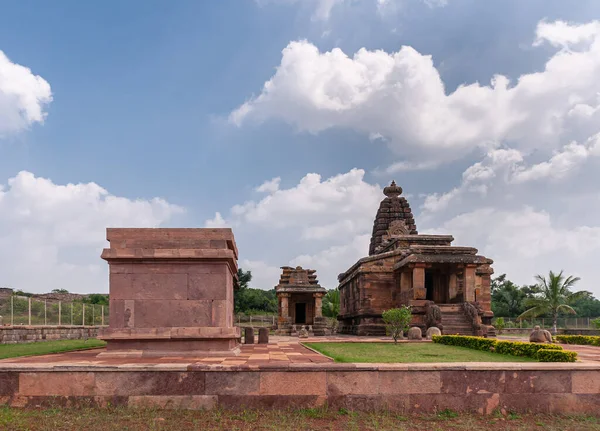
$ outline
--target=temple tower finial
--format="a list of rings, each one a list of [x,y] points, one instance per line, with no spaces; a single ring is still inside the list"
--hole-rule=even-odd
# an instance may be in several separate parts
[[[385,187],[383,191],[386,196],[391,198],[400,196],[401,195],[403,190],[399,185],[398,187],[393,179],[390,185],[390,186]]]

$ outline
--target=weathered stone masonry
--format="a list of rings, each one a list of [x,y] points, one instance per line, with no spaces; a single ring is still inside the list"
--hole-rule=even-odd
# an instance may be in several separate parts
[[[600,408],[600,368],[595,364],[569,364],[569,370],[562,364],[496,364],[493,368],[482,364],[463,365],[451,364],[390,364],[383,366],[371,365],[337,364],[308,366],[299,364],[282,367],[257,368],[239,367],[224,368],[198,364],[170,364],[164,367],[155,364],[144,367],[138,364],[134,371],[126,366],[94,367],[70,366],[68,370],[57,370],[32,363],[25,369],[0,363],[0,404],[19,407],[56,406],[132,406],[136,407],[206,409],[219,407],[229,409],[262,408],[302,408],[323,406],[368,411],[384,409],[404,413],[434,413],[445,409],[491,414],[500,409],[516,412],[577,414],[596,414]]]
[[[0,328],[0,344],[8,344],[27,343],[41,341],[57,340],[78,339],[96,338],[99,330],[103,327],[97,326],[88,326],[84,327],[80,326],[5,326]]]

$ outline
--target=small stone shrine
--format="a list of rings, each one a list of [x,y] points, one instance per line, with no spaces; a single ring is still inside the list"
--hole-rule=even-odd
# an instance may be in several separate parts
[[[327,290],[318,284],[316,270],[304,269],[299,266],[295,268],[284,266],[279,282],[275,288],[278,301],[278,333],[282,335],[289,335],[293,332],[299,331],[304,327],[311,328],[315,336],[325,335],[326,319],[322,315],[322,298]]]
[[[436,327],[446,334],[453,334],[493,336],[490,286],[493,260],[477,254],[477,248],[452,246],[453,237],[449,235],[419,235],[409,202],[402,196],[402,188],[393,183],[384,189],[385,198],[381,203],[376,215],[369,250],[369,256],[361,259],[338,277],[340,294],[339,332],[360,335],[385,335],[385,326],[381,317],[383,311],[405,305],[411,307],[412,315],[411,326],[419,326],[425,333],[429,327]]]
[[[107,341],[107,350],[101,356],[227,356],[239,354],[240,329],[234,326],[233,316],[234,306],[233,295],[234,283],[237,278],[237,249],[231,229],[117,229],[109,228],[106,235],[111,247],[103,250],[102,258],[109,262],[110,278],[110,327],[101,331],[99,338]]]

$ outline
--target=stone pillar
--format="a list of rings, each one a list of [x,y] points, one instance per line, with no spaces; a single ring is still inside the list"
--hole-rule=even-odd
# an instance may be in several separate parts
[[[315,317],[322,317],[322,298],[323,294],[321,293],[313,293],[315,308]]]
[[[244,332],[244,344],[251,344],[253,345],[255,341],[254,333],[254,329],[251,327],[245,327]]]
[[[452,300],[456,298],[457,294],[457,277],[455,273],[453,273],[449,275],[448,285],[449,289],[449,300]]]
[[[413,299],[418,300],[422,299],[426,299],[425,278],[425,264],[416,264],[413,268],[412,281],[412,286],[414,291],[414,295]]]
[[[464,298],[465,302],[473,302],[475,299],[475,281],[476,274],[475,276],[476,265],[466,265],[464,273]]]
[[[259,331],[258,342],[260,344],[268,344],[269,336],[269,329],[264,327],[260,328],[259,327]]]
[[[286,319],[289,318],[289,298],[290,294],[288,293],[282,293],[281,295],[280,293],[281,301],[281,306],[280,313],[279,313],[281,317]]]

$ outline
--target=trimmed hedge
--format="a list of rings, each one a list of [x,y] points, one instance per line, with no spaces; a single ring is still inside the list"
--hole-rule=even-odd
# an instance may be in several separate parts
[[[600,336],[595,336],[573,335],[556,335],[557,341],[567,344],[582,345],[587,345],[600,346]]]
[[[525,342],[517,342],[500,340],[496,342],[494,348],[496,353],[524,357],[535,358],[538,351],[542,349],[555,350],[563,350],[562,346],[550,344],[541,344]]]
[[[497,341],[495,339],[471,336],[451,335],[442,335],[440,336],[433,336],[432,340],[437,343],[442,344],[468,348],[476,350],[487,351],[492,351]]]
[[[550,344],[542,344],[523,342],[517,342],[470,336],[450,335],[432,336],[433,342],[453,346],[470,348],[476,350],[488,351],[500,354],[533,358],[545,362],[574,362],[577,358],[577,353],[563,350],[562,346]]]
[[[576,362],[577,358],[577,353],[575,352],[562,350],[550,349],[539,349],[537,353],[537,359],[541,362]]]

